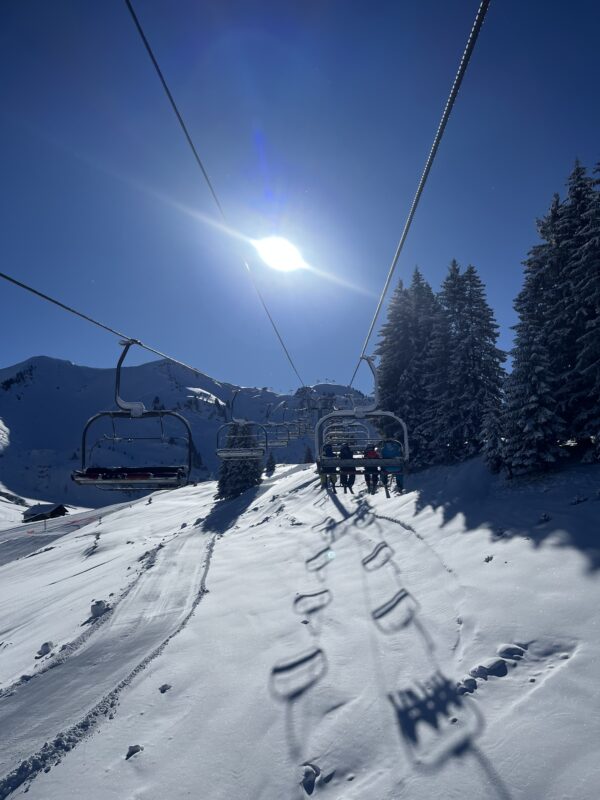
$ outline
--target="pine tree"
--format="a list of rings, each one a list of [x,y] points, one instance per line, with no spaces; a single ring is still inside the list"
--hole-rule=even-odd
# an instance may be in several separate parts
[[[517,325],[516,347],[514,351],[513,370],[507,382],[507,409],[505,421],[506,440],[504,444],[504,458],[509,474],[522,474],[543,470],[555,464],[561,455],[559,443],[564,436],[564,425],[556,410],[556,385],[552,378],[550,363],[542,332],[525,321]]]
[[[419,453],[422,442],[418,435],[413,435],[422,419],[427,395],[423,380],[423,356],[429,343],[437,309],[436,299],[430,287],[417,268],[414,272],[410,287],[406,290],[400,282],[391,301],[386,322],[382,327],[379,343],[376,352],[380,356],[379,377],[380,406],[400,416],[407,425],[411,435],[411,457],[415,463],[419,463]],[[383,420],[381,427],[384,435],[396,437],[400,435],[394,423]]]
[[[448,440],[447,421],[452,412],[452,399],[449,389],[449,366],[451,350],[450,324],[445,310],[439,304],[434,319],[430,339],[423,355],[423,381],[426,388],[426,401],[421,419],[412,432],[411,439],[411,459],[417,467],[448,462]],[[412,443],[418,443],[416,449],[416,458],[413,458]]]
[[[436,387],[432,394],[432,410],[436,417],[434,421],[436,455],[434,462],[452,463],[464,457],[466,442],[465,416],[459,400],[463,392],[462,384],[467,376],[467,359],[465,355],[466,331],[466,286],[457,261],[453,259],[438,296],[439,302],[444,315],[443,325],[447,339],[447,343],[438,342],[438,347],[444,354],[447,359],[447,365],[443,370],[444,380],[431,376],[432,383]],[[438,365],[442,353],[438,352]]]
[[[408,292],[400,281],[389,303],[386,322],[382,326],[379,336],[380,340],[375,351],[380,358],[379,367],[379,394],[381,406],[396,413],[400,411],[401,403],[398,392],[400,378],[409,365],[411,358],[409,323],[410,317],[410,300]]]
[[[219,465],[218,486],[218,498],[229,499],[237,497],[243,492],[252,487],[260,484],[262,476],[262,463],[260,459],[223,459]],[[232,423],[226,442],[226,447],[231,448],[239,447],[248,448],[256,446],[256,440],[252,433],[252,426],[248,423]]]
[[[461,439],[464,443],[463,457],[468,457],[477,454],[481,449],[483,443],[482,434],[484,414],[499,404],[504,373],[502,365],[506,357],[504,353],[496,347],[498,329],[492,310],[486,300],[484,286],[475,268],[469,265],[462,276],[463,292],[463,311],[460,330],[457,334],[456,344],[451,357],[451,375],[455,404],[460,410],[462,421]]]
[[[498,473],[505,465],[505,410],[503,398],[499,397],[489,399],[484,411],[481,436],[482,440],[482,451],[485,462],[493,473]]]
[[[565,436],[564,421],[558,412],[558,380],[550,355],[549,341],[553,332],[549,322],[549,307],[556,308],[555,282],[560,270],[560,257],[553,234],[560,211],[560,203],[556,195],[547,216],[537,223],[544,242],[533,247],[524,263],[525,273],[523,288],[517,297],[514,305],[519,317],[512,356],[513,370],[507,382],[504,453],[505,463],[509,474],[521,474],[544,469],[556,462],[561,454],[559,443]]]
[[[600,406],[598,402],[600,395],[600,162],[595,169],[594,191],[587,210],[583,214],[584,224],[582,240],[575,254],[573,261],[575,291],[580,305],[582,321],[576,344],[577,350],[576,367],[580,382],[580,390],[576,415],[574,421],[574,429],[577,435],[584,439],[595,438],[596,448],[596,458],[600,460]]]
[[[542,227],[542,233],[548,242],[551,257],[545,267],[546,274],[544,299],[547,316],[545,323],[551,368],[558,382],[557,393],[558,412],[565,421],[569,437],[578,437],[581,433],[576,422],[580,408],[588,402],[586,380],[577,369],[578,343],[586,328],[588,306],[581,282],[589,260],[584,257],[582,263],[582,251],[586,244],[588,217],[594,198],[592,182],[583,166],[577,161],[567,183],[567,196],[565,201],[559,204],[554,217],[546,227]]]
[[[265,474],[268,476],[272,476],[275,470],[276,463],[275,460],[274,455],[272,450],[270,450],[269,455],[266,462],[265,469]]]

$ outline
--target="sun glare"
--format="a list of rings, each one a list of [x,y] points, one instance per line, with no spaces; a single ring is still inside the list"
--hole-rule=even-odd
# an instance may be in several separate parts
[[[307,267],[298,249],[286,239],[281,237],[272,236],[259,240],[253,242],[255,248],[262,259],[267,265],[273,269],[286,272],[298,270]]]

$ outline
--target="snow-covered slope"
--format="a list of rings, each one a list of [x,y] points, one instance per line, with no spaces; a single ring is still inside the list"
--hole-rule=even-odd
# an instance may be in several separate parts
[[[77,505],[102,505],[124,499],[122,493],[108,493],[74,484],[70,479],[71,471],[79,465],[82,430],[87,419],[99,411],[114,408],[114,370],[76,366],[70,362],[44,357],[38,357],[0,371],[0,479],[12,492],[54,502],[65,502]],[[236,386],[215,381],[207,376],[199,377],[175,365],[160,361],[123,369],[122,394],[126,399],[143,401],[147,408],[160,407],[176,410],[184,415],[192,427],[194,443],[204,466],[195,470],[193,477],[197,481],[216,476],[217,462],[215,452],[217,428],[224,422],[225,410],[214,401],[230,402]],[[235,403],[236,416],[264,422],[269,404],[275,404],[286,397],[265,389],[242,388]],[[301,462],[308,440],[298,440],[275,454],[279,462]],[[136,457],[149,443],[129,443],[125,441],[121,447],[125,465],[134,465]],[[184,454],[180,447],[160,446],[165,453],[166,463],[182,462]],[[140,434],[141,426],[128,427],[124,422],[119,431],[123,436]],[[325,385],[315,388],[322,394],[334,391],[335,387]],[[142,434],[158,433],[158,427],[147,425]],[[167,437],[180,433],[173,427],[166,431]],[[97,430],[100,436],[110,431],[101,425]],[[300,402],[298,397],[289,397],[292,406]],[[152,451],[151,460],[163,458]],[[89,446],[95,439],[91,429]]]
[[[0,566],[0,798],[28,793],[30,800],[202,797],[208,800],[234,800],[321,797],[333,800],[464,798],[563,799],[596,800],[600,783],[596,752],[600,735],[597,666],[600,657],[598,520],[599,467],[578,468],[537,482],[506,486],[474,461],[458,467],[432,470],[410,478],[410,493],[387,500],[383,493],[329,496],[319,489],[312,467],[280,467],[272,480],[232,502],[214,502],[214,484],[205,483],[98,512],[38,551]],[[105,600],[110,609],[96,620],[90,619],[92,601]],[[36,659],[38,648],[50,639],[50,653]]]

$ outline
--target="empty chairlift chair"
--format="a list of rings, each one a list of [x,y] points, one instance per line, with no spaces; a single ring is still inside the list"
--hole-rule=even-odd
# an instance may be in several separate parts
[[[117,410],[103,411],[90,418],[84,427],[81,445],[81,468],[72,472],[72,478],[77,484],[115,490],[145,490],[174,488],[187,484],[191,472],[193,451],[193,443],[190,425],[184,417],[177,412],[168,410],[146,409],[143,403],[138,401],[125,401],[120,397],[121,368],[127,353],[136,340],[122,341],[123,351],[116,367],[115,396]],[[144,442],[147,449],[158,449],[171,455],[178,447],[184,452],[184,457],[172,464],[156,463],[148,458],[137,464],[124,464],[125,454],[121,448],[134,450],[129,455],[132,460],[140,455],[135,452],[138,442]],[[102,419],[110,422],[110,433],[104,433],[88,448],[88,435],[90,430],[100,430]],[[93,462],[99,453],[108,451],[112,460],[119,463],[104,465]],[[182,435],[166,434],[165,421],[176,420],[176,426],[182,430]],[[154,433],[144,424],[144,420],[156,420],[161,433]],[[130,430],[129,435],[117,430],[117,423],[124,422]],[[132,433],[136,427],[139,433]]]
[[[216,454],[220,459],[241,460],[263,459],[266,454],[268,443],[267,431],[264,425],[250,421],[233,417],[233,406],[239,390],[235,390],[231,404],[232,421],[221,426],[217,432],[217,439]]]

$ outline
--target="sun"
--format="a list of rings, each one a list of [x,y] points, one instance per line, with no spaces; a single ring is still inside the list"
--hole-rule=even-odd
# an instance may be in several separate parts
[[[271,268],[279,271],[288,272],[306,268],[306,264],[299,250],[285,238],[275,236],[271,236],[260,240],[255,240],[253,244],[263,261]]]

